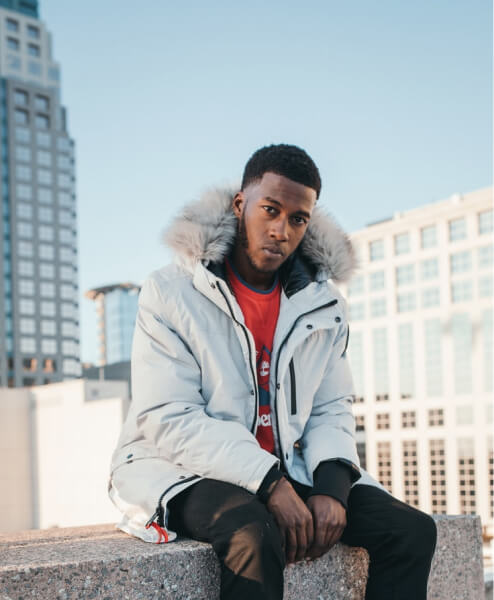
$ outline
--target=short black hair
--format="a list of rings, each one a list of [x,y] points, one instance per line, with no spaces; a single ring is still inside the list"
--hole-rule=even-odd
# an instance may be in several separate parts
[[[265,172],[271,172],[285,177],[291,180],[316,190],[316,198],[319,198],[321,187],[321,180],[319,170],[309,155],[301,148],[294,145],[284,144],[274,144],[258,149],[249,159],[245,167],[242,179],[241,190],[243,190],[251,183],[261,180]]]

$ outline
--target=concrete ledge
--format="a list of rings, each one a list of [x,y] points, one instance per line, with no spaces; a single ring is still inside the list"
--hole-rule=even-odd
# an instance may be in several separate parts
[[[28,531],[15,534],[0,535],[0,600],[36,599],[61,600],[88,598],[143,600],[165,599],[184,600],[213,600],[218,598],[219,569],[215,555],[209,545],[187,540],[161,545],[146,544],[118,531],[111,525],[89,527]],[[438,529],[438,542],[430,579],[428,598],[436,600],[477,600],[483,597],[480,518],[466,516],[462,517],[436,517]],[[285,600],[358,600],[364,598],[369,556],[365,550],[337,544],[327,555],[311,563],[298,563],[285,571]]]

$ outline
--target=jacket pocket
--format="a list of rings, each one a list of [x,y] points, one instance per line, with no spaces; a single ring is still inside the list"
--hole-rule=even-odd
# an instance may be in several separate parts
[[[296,382],[294,365],[292,357],[289,364],[290,380],[290,386],[291,408],[291,415],[295,415],[297,412]]]

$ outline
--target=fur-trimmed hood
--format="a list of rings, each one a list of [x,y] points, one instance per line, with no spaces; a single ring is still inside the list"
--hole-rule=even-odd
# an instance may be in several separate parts
[[[171,248],[182,262],[190,267],[201,261],[205,264],[222,262],[233,246],[237,229],[237,220],[232,209],[232,201],[239,187],[226,186],[207,189],[198,200],[187,204],[173,220],[170,226],[164,231],[163,240],[166,245]],[[331,279],[336,282],[346,282],[351,276],[356,264],[355,253],[349,238],[322,208],[315,206],[307,231],[301,244],[297,251],[315,268],[318,280]]]

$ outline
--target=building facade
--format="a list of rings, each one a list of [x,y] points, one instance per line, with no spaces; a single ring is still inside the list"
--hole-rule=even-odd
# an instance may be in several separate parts
[[[355,410],[359,451],[363,463],[395,496],[429,513],[480,514],[484,526],[492,527],[493,509],[492,300],[493,230],[492,189],[484,189],[405,212],[356,232],[352,236],[361,266],[344,291],[348,301],[350,328],[349,355],[356,389]]]
[[[138,305],[138,295],[141,287],[131,283],[122,283],[91,289],[84,296],[96,302],[98,337],[99,366],[102,366],[119,362],[130,361],[132,341]]]
[[[37,1],[1,0],[0,5],[0,80],[1,180],[0,201],[2,208],[0,279],[0,386],[20,387],[60,381],[80,376],[77,248],[74,167],[74,144],[67,131],[66,112],[60,101],[60,69],[51,52],[51,36],[38,17]]]

